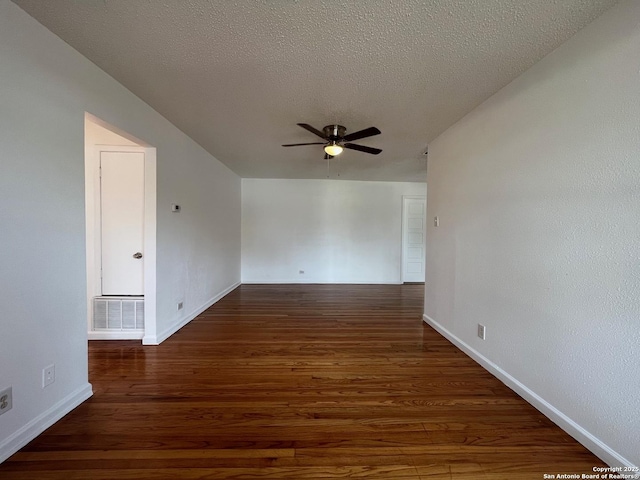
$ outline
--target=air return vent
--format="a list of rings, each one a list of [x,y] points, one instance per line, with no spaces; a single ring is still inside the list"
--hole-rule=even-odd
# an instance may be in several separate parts
[[[94,297],[93,314],[93,331],[142,331],[144,328],[144,297]]]

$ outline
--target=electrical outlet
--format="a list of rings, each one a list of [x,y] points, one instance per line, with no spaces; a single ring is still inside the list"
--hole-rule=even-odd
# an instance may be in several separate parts
[[[478,332],[477,330],[478,337],[485,341],[486,338],[486,328],[484,325],[480,324],[478,324]]]
[[[0,415],[1,415],[12,409],[12,387],[8,387],[8,388],[0,392]]]
[[[52,364],[43,369],[42,372],[42,388],[44,388],[51,384],[55,382],[55,366],[56,365]]]
[[[177,303],[177,311],[179,311],[183,309],[184,303],[185,302],[181,301]]]
[[[434,218],[434,225],[435,227],[439,227],[439,218],[440,217],[436,216]]]

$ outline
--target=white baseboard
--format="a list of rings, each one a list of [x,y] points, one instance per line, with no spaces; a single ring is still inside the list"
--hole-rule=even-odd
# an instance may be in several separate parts
[[[140,330],[141,331],[114,331],[116,332],[108,331],[88,331],[88,340],[141,340],[144,336],[144,331]]]
[[[3,462],[34,439],[52,425],[61,419],[84,401],[91,397],[93,393],[91,384],[87,383],[86,384],[70,394],[39,415],[0,443],[0,463]]]
[[[250,285],[271,284],[320,284],[325,284],[329,285],[333,284],[346,285],[400,285],[403,283],[397,280],[381,281],[326,281],[310,280],[288,279],[282,279],[280,280],[243,280],[242,284]]]
[[[196,317],[236,288],[242,284],[240,282],[236,282],[209,300],[203,305],[195,309],[159,334],[158,334],[156,338],[145,336],[142,342],[146,345],[158,345],[164,341],[191,321]]]
[[[424,322],[431,326],[443,336],[478,363],[490,373],[499,379],[507,386],[528,402],[570,435],[611,467],[628,467],[635,468],[635,465],[566,415],[504,370],[460,339],[426,314],[422,316]]]

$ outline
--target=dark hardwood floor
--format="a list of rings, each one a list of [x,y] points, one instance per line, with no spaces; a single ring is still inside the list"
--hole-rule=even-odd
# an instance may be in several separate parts
[[[0,466],[1,480],[92,479],[127,480],[142,479],[314,479],[337,478],[410,479],[542,479],[544,473],[592,474],[592,467],[603,463],[422,321],[422,285],[389,286],[323,285],[241,286],[158,347],[144,347],[134,341],[90,342],[90,377],[95,395]]]

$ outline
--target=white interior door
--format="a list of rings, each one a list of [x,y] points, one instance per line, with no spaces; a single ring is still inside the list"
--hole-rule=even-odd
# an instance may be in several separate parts
[[[402,251],[403,255],[402,276],[402,282],[425,282],[425,243],[426,221],[426,197],[403,197],[403,246]]]
[[[144,152],[135,152],[100,151],[101,241],[102,295],[144,295],[144,262],[143,258],[144,232]]]

